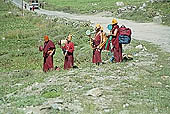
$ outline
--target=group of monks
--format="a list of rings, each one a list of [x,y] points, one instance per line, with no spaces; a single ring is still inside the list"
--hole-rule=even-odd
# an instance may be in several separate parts
[[[44,37],[44,47],[40,46],[39,49],[41,51],[43,51],[44,62],[43,63],[43,71],[46,72],[52,70],[54,70],[53,60],[53,56],[55,53],[55,44],[50,40],[49,39],[49,38],[46,34]],[[62,49],[63,53],[65,57],[64,64],[64,68],[65,70],[68,69],[72,68],[74,64],[74,59],[73,55],[74,49],[74,44],[75,43],[71,42],[72,38],[72,35],[69,35],[67,38],[64,46],[61,46],[61,44],[59,44],[61,49]],[[56,66],[55,70],[59,70],[58,66],[57,68]]]
[[[105,32],[103,32],[103,28],[100,24],[96,24],[94,37],[92,39],[90,34],[89,36],[90,38],[90,44],[93,50],[92,64],[93,63],[97,64],[95,65],[100,65],[101,62],[102,64],[101,54],[102,50],[107,50],[112,52],[114,57],[115,62],[121,62],[122,60],[122,44],[119,43],[119,37],[118,39],[119,34],[118,30],[119,28],[118,23],[116,19],[113,19],[112,22],[112,31],[111,29],[109,35],[107,35],[107,37]],[[44,45],[42,48],[40,45],[39,50],[42,51],[43,51],[44,62],[43,63],[43,71],[46,72],[50,70],[54,70],[53,60],[53,56],[55,53],[55,44],[50,40],[49,39],[48,35],[44,36]],[[68,35],[67,39],[66,37],[66,43],[65,41],[64,46],[61,46],[61,43],[59,43],[60,47],[62,50],[65,58],[64,63],[64,69],[67,70],[73,67],[74,63],[74,59],[73,55],[74,49],[74,43],[70,40],[72,40],[72,35]],[[59,69],[56,66],[55,70]],[[111,38],[111,39],[109,38],[110,36]],[[107,44],[106,42],[107,40]]]
[[[96,24],[95,31],[95,33],[94,38],[90,38],[91,40],[91,46],[93,50],[93,57],[92,62],[97,64],[98,66],[101,62],[102,64],[101,55],[102,50],[106,50],[112,52],[114,57],[115,62],[122,62],[123,57],[122,56],[122,44],[119,43],[119,34],[118,30],[119,28],[118,23],[116,19],[113,19],[112,22],[112,31],[111,29],[109,35],[105,35],[107,34],[104,32],[103,33],[103,28],[100,24]],[[91,37],[90,34],[89,37]]]

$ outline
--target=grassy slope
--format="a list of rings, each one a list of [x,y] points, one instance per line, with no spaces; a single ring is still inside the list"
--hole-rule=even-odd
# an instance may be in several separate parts
[[[87,23],[74,22],[70,20],[57,19],[53,20],[47,20],[43,17],[28,13],[23,17],[16,14],[20,10],[9,4],[4,4],[1,0],[0,27],[1,31],[0,44],[1,49],[0,54],[0,113],[8,113],[10,112],[16,114],[22,113],[18,108],[23,108],[27,106],[38,106],[52,98],[58,97],[64,100],[64,104],[71,103],[74,107],[75,99],[79,102],[81,107],[84,109],[81,113],[86,114],[105,113],[103,104],[108,109],[112,109],[110,113],[128,113],[132,114],[141,113],[170,113],[169,96],[170,79],[170,54],[163,52],[156,46],[146,42],[132,40],[132,42],[125,51],[127,53],[137,54],[133,60],[119,64],[111,63],[104,64],[98,67],[91,63],[91,59],[92,51],[89,46],[88,39],[85,35],[85,30],[90,28]],[[75,56],[75,63],[81,68],[68,71],[63,71],[57,72],[55,71],[47,73],[42,73],[42,53],[38,52],[38,46],[44,42],[39,42],[45,34],[48,34],[53,41],[64,38],[68,33],[73,33],[74,35],[73,41],[75,42],[76,50],[74,54]],[[96,87],[103,89],[103,96],[99,97],[99,101],[92,97],[84,95],[88,90]],[[54,57],[55,64],[62,68],[63,68],[63,56],[60,49],[57,46],[57,51]],[[68,114],[73,111],[77,110],[79,108],[68,109],[72,106],[68,106],[69,108],[64,109],[59,112]],[[147,51],[142,51],[133,47],[141,44],[146,47]],[[102,52],[103,60],[109,59],[106,52]],[[56,114],[59,110],[52,109],[47,112]],[[24,89],[22,88],[32,87],[32,89]],[[9,10],[13,12],[12,14],[8,14]],[[153,65],[148,63],[153,62]],[[169,77],[162,77],[164,76],[169,76]],[[48,81],[52,79],[52,82]]]
[[[107,11],[116,12],[117,7],[118,8],[115,3],[119,1],[120,1],[120,0],[75,0],[77,1],[73,0],[56,0],[58,1],[54,0],[43,0],[48,3],[47,4],[45,7],[46,9],[55,10],[63,11],[67,12],[76,13],[97,13],[103,11]],[[147,0],[128,0],[130,1],[125,0],[121,0],[123,3],[124,1],[125,5],[139,4]]]
[[[162,24],[166,25],[170,25],[170,9],[169,5],[170,7],[170,2],[157,2],[153,3],[147,3],[146,11],[138,10],[137,12],[136,10],[132,12],[122,14],[120,17],[126,19],[134,20],[138,22],[152,22],[153,18],[153,17],[157,16],[157,12],[158,13],[162,16],[162,22],[163,22]]]
[[[47,4],[45,7],[45,9],[62,11],[72,13],[85,13],[89,14],[94,13],[98,13],[104,11],[108,11],[112,12],[116,17],[117,15],[117,9],[121,7],[116,6],[116,2],[124,2],[125,6],[135,6],[139,7],[142,6],[143,3],[147,1],[148,0],[75,0],[68,0],[70,1],[64,0],[44,0]],[[163,16],[162,18],[163,20],[163,24],[168,25],[170,25],[170,12],[169,14],[170,8],[170,2],[156,2],[152,4],[151,3],[147,3],[146,11],[138,10],[137,12],[137,10],[130,12],[124,14],[119,17],[120,18],[128,19],[137,21],[138,22],[151,22],[153,17],[156,16],[157,12]]]

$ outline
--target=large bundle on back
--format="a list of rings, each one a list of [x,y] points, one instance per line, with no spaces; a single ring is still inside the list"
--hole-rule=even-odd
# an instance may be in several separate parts
[[[123,24],[119,29],[119,43],[122,44],[129,44],[131,41],[131,35],[132,33],[130,28],[126,28]]]

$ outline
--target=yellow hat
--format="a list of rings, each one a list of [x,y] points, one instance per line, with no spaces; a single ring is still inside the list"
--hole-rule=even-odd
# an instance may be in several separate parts
[[[96,24],[96,28],[101,28],[101,25],[100,24]]]
[[[70,33],[67,38],[67,40],[71,41],[72,39],[72,35]]]
[[[117,24],[118,23],[116,19],[112,19],[112,24]]]
[[[44,37],[44,41],[48,41],[49,39],[49,38],[46,34]]]

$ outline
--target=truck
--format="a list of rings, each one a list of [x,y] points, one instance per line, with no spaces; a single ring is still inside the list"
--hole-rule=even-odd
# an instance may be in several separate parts
[[[37,0],[29,0],[29,6],[30,10],[32,10],[34,6],[34,9],[39,9],[39,1]]]

